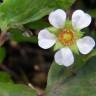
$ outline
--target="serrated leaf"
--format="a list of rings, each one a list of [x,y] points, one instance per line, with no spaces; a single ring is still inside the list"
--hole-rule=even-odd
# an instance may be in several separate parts
[[[39,0],[41,1],[37,0],[4,0],[4,1],[0,6],[0,29],[1,27],[2,31],[6,31],[9,28],[17,25],[26,24],[26,23],[35,21],[40,19],[44,16],[48,15],[50,11],[51,12],[54,9],[59,8],[66,9],[70,7],[75,0],[66,0],[68,1],[64,0]]]
[[[17,25],[25,24],[29,22],[37,20],[48,14],[51,10],[50,7],[49,9],[47,5],[48,1],[49,0],[40,0],[40,2],[37,0],[24,0],[26,1],[22,0],[4,0],[4,1],[0,6],[0,15],[1,13],[0,18],[0,25],[1,29],[6,30],[3,28],[6,28],[10,26]]]

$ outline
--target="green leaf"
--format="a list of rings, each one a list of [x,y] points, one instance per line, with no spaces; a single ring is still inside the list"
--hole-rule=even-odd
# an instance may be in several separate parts
[[[2,31],[5,31],[9,29],[10,27],[17,26],[31,22],[38,20],[47,15],[53,10],[59,8],[66,9],[70,7],[73,3],[76,0],[66,0],[68,1],[64,0],[39,0],[41,1],[37,0],[4,0],[4,1],[0,6],[0,29],[1,27]]]
[[[6,55],[5,48],[4,47],[0,47],[0,64],[2,64],[3,60],[4,60]]]
[[[65,66],[61,66],[54,64],[52,65],[49,73],[48,80],[48,85],[46,89],[47,95],[48,96],[95,96],[96,94],[96,66],[95,68],[96,64],[96,57],[95,57],[91,59],[87,62],[86,63],[86,64],[82,62],[81,63],[81,61],[82,60],[78,59],[80,61],[77,64],[76,66],[71,69],[71,68],[66,69],[66,68],[63,67]],[[79,63],[79,66],[78,68],[78,64]]]
[[[29,23],[27,22],[35,21],[41,18],[49,13],[52,9],[48,8],[48,7],[47,5],[49,0],[45,0],[44,2],[44,0],[40,0],[40,2],[37,1],[39,0],[4,0],[4,1],[0,6],[0,15],[1,13],[0,18],[0,27],[3,31],[4,30],[11,26],[14,26]]]
[[[56,2],[57,7],[62,8],[60,9],[68,10],[72,5],[75,1],[76,0],[55,0]]]
[[[15,41],[19,43],[21,42],[25,42],[36,43],[36,45],[38,41],[37,36],[32,36],[28,37],[23,35],[23,34],[20,30],[14,29],[10,30],[10,32],[11,34],[10,39]]]
[[[37,96],[35,91],[26,86],[17,84],[4,83],[0,83],[0,96]]]
[[[25,27],[32,29],[42,29],[50,26],[51,25],[43,20],[37,20],[39,21],[31,22],[26,24]]]

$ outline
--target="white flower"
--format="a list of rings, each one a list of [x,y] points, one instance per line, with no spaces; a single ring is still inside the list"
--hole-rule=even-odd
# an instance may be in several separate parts
[[[72,44],[76,44],[77,47],[81,54],[89,54],[87,53],[91,52],[95,45],[95,41],[89,36],[81,37],[83,38],[78,37],[76,33],[77,31],[82,29],[88,26],[91,22],[91,16],[85,13],[81,10],[75,10],[77,11],[73,12],[72,18],[72,22],[71,25],[73,26],[68,29],[67,27],[66,29],[66,17],[67,17],[65,12],[63,10],[59,9],[57,9],[57,10],[50,13],[49,17],[49,21],[51,25],[59,31],[58,34],[55,34],[51,32],[47,29],[44,29],[39,32],[38,37],[38,43],[41,48],[46,49],[50,48],[51,47],[59,41],[63,46],[64,44],[64,47],[57,51],[54,57],[55,58],[55,62],[60,65],[63,65],[67,67],[73,64],[74,62],[74,57],[72,52],[70,48],[70,47]]]

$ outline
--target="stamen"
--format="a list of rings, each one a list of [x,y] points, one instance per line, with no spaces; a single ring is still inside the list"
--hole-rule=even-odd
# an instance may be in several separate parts
[[[64,29],[63,31],[58,34],[58,40],[63,44],[66,46],[70,46],[71,45],[77,40],[77,36],[72,29]]]

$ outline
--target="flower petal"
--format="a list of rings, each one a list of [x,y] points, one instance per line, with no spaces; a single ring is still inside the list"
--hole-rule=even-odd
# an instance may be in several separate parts
[[[43,29],[45,30],[41,30],[38,35],[38,43],[41,48],[46,49],[47,49],[53,46],[56,42],[56,36],[48,31],[47,29]]]
[[[49,20],[50,24],[57,28],[63,28],[64,26],[65,21],[66,19],[66,15],[65,11],[62,10],[62,9],[58,9],[54,11],[49,14]]]
[[[76,29],[82,29],[90,25],[91,21],[91,16],[85,13],[81,10],[77,10],[73,13],[72,18],[72,24],[75,30]]]
[[[87,54],[95,47],[95,43],[94,39],[89,36],[85,36],[87,37],[83,37],[82,39],[77,40],[77,45],[79,49],[79,51],[83,54]]]
[[[56,52],[55,57],[55,62],[60,65],[63,65],[67,67],[73,64],[74,62],[74,58],[72,52],[69,48],[64,48],[60,49],[60,50]]]
[[[56,36],[50,32],[46,29],[44,29],[40,31],[38,35],[38,39],[53,39],[51,40],[56,39]]]
[[[57,42],[54,40],[50,40],[44,39],[46,40],[42,39],[44,40],[40,40],[39,39],[38,44],[41,48],[46,49],[50,48]]]

